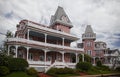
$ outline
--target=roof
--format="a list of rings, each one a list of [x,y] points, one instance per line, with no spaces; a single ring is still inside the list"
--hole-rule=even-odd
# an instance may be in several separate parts
[[[94,33],[91,27],[91,25],[87,25],[85,32],[86,33]]]
[[[59,23],[69,27],[73,27],[71,22],[67,15],[62,7],[58,6],[57,10],[54,15],[51,16],[50,24],[51,26],[56,23]],[[67,20],[67,21],[62,20],[63,15]]]

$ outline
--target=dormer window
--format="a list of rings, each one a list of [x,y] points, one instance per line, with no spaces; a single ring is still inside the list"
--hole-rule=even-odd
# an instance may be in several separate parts
[[[66,16],[62,16],[61,19],[62,21],[67,22],[68,22],[68,18]]]

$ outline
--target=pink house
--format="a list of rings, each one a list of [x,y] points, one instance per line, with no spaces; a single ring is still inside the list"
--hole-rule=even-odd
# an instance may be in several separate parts
[[[44,71],[46,71],[52,67],[64,68],[65,67],[75,68],[76,63],[79,61],[79,54],[81,54],[84,56],[83,49],[79,48],[76,48],[70,47],[71,42],[73,42],[79,39],[75,36],[70,34],[70,30],[73,26],[70,20],[62,7],[58,6],[57,10],[55,14],[51,16],[50,25],[51,26],[47,26],[37,23],[27,20],[21,20],[17,26],[17,30],[15,33],[15,37],[11,38],[7,38],[8,51],[8,55],[10,55],[13,53],[15,54],[13,56],[17,58],[23,58],[27,60],[29,64],[29,67],[33,67],[37,69],[39,72]],[[93,45],[94,45],[93,40],[91,40]],[[83,59],[84,62],[84,57]],[[84,42],[86,42],[85,40]]]

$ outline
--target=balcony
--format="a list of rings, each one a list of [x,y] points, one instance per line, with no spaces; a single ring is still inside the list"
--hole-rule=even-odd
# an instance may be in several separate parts
[[[70,39],[75,41],[79,39],[80,38],[78,38],[75,36],[68,33],[62,32],[57,30],[51,29],[47,27],[45,27],[31,23],[32,22],[28,22],[27,25],[30,27],[34,28],[39,29],[44,32],[47,32],[49,35],[49,33],[55,35],[56,36],[63,37],[67,39]]]
[[[117,56],[119,55],[113,54],[104,54],[104,56]]]
[[[44,65],[45,65],[45,62],[43,61],[33,61],[29,60],[28,63],[31,64]],[[47,65],[51,65],[51,61],[47,61],[46,64]]]
[[[47,47],[50,48],[48,47],[53,48],[64,49],[72,51],[78,51],[82,53],[83,49],[70,47],[66,46],[59,45],[55,44],[46,43],[32,40],[28,40],[23,38],[7,38],[7,42],[9,43],[10,41],[12,45],[12,42],[18,43],[22,43],[30,45],[35,45]]]

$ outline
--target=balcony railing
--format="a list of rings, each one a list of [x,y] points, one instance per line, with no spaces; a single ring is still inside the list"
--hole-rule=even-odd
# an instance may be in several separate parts
[[[28,63],[31,64],[39,64],[37,65],[41,64],[39,65],[46,65],[44,64],[48,65],[51,65],[51,61],[46,61],[46,63],[43,61],[33,61],[29,60]]]
[[[104,54],[104,56],[117,56],[119,55],[113,54]]]
[[[62,35],[68,36],[74,38],[74,40],[76,40],[80,39],[75,36],[64,32],[63,32],[52,29],[45,27],[41,26],[28,22],[28,26],[34,27],[40,29],[51,32],[56,33]]]
[[[47,43],[37,41],[24,39],[22,38],[7,38],[7,41],[10,42],[18,42],[30,44],[38,45],[42,46],[40,45],[44,46],[56,48],[65,49],[77,51],[83,51],[83,49],[70,47],[66,46],[59,45]]]

